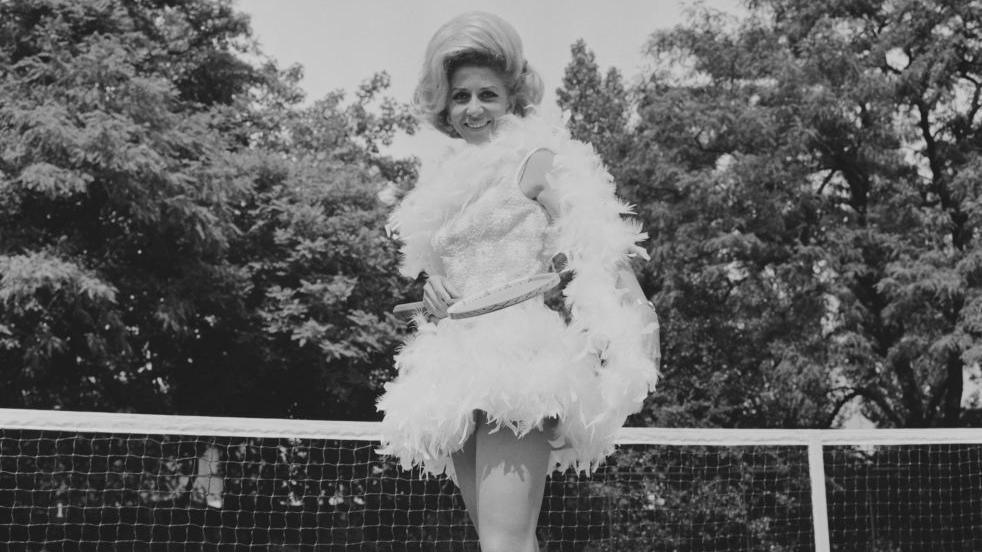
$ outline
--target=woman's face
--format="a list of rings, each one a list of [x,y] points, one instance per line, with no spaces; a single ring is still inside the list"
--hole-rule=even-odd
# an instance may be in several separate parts
[[[489,140],[499,118],[509,113],[512,107],[512,100],[504,81],[497,70],[488,67],[467,65],[457,68],[451,76],[448,109],[448,117],[450,125],[463,139],[472,144],[480,144]]]

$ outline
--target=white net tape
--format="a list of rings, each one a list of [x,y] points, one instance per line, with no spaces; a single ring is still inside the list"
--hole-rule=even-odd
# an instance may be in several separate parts
[[[41,552],[68,551],[478,551],[476,539],[455,488],[444,478],[425,478],[399,470],[390,460],[378,457],[374,423],[327,422],[0,410],[0,550]],[[982,430],[872,431],[691,430],[627,429],[621,432],[618,452],[595,475],[555,474],[548,485],[538,534],[544,551],[785,551],[824,550],[903,551],[982,550]],[[810,481],[825,481],[820,494]]]

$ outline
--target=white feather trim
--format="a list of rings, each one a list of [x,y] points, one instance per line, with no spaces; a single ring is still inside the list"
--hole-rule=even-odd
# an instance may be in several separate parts
[[[632,209],[614,196],[614,182],[591,146],[570,139],[565,129],[534,115],[523,119],[507,117],[499,122],[494,140],[484,145],[472,145],[448,138],[435,162],[423,166],[418,184],[392,213],[390,223],[403,241],[401,273],[414,278],[421,272],[442,273],[441,260],[432,247],[432,235],[484,189],[495,184],[514,185],[514,171],[526,152],[543,146],[557,153],[547,179],[559,197],[560,213],[544,240],[567,256],[567,267],[575,275],[563,294],[573,317],[569,327],[540,303],[531,302],[477,318],[433,324],[417,318],[418,330],[396,357],[400,377],[389,384],[377,407],[385,412],[382,452],[399,456],[404,466],[420,465],[432,473],[448,472],[453,477],[450,455],[461,447],[474,428],[473,410],[485,410],[490,421],[521,436],[551,417],[561,420],[557,430],[567,446],[553,453],[551,468],[591,471],[613,450],[613,436],[629,414],[637,411],[657,381],[657,365],[645,352],[645,334],[650,332],[638,309],[624,301],[617,287],[618,272],[630,256],[645,253],[637,244],[646,238],[638,223],[622,219]]]

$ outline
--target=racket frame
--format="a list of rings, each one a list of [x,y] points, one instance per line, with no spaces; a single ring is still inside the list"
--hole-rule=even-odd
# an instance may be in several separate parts
[[[448,316],[453,319],[464,319],[478,316],[503,309],[526,301],[542,294],[559,285],[561,279],[557,273],[549,272],[513,280],[501,285],[493,287],[480,293],[464,298],[450,305],[447,310]],[[529,289],[512,297],[476,308],[467,306],[509,288],[524,285],[530,283]],[[426,311],[423,301],[399,304],[393,308],[393,313],[402,316],[411,316],[417,312]]]

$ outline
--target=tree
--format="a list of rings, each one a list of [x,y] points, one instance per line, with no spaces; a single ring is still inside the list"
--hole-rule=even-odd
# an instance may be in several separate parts
[[[378,113],[371,106],[388,86],[388,75],[378,74],[358,89],[355,102],[345,107],[342,92],[333,93],[306,108],[285,114],[276,134],[256,144],[266,153],[252,169],[258,175],[253,199],[243,214],[249,226],[239,255],[252,285],[256,324],[250,327],[249,340],[262,345],[262,364],[256,367],[255,380],[265,382],[251,388],[271,412],[311,417],[375,419],[374,403],[382,383],[392,376],[392,355],[407,327],[388,314],[392,305],[407,295],[410,287],[397,273],[397,245],[385,232],[387,209],[376,197],[386,182],[414,180],[415,164],[379,155],[380,146],[390,144],[395,130],[413,130],[415,122],[406,108],[384,98]],[[250,415],[258,415],[254,401],[250,401]]]
[[[281,71],[273,64],[242,61],[250,49],[248,19],[222,0],[75,3],[50,0],[0,4],[0,405],[238,415],[374,416],[373,397],[400,330],[384,313],[406,286],[394,280],[395,252],[382,231],[384,216],[374,196],[388,181],[413,178],[414,164],[387,158],[378,151],[397,129],[412,126],[405,108],[387,99],[374,106],[388,79],[380,74],[363,88],[350,106],[337,93],[305,110],[300,108],[299,67]]]
[[[579,39],[571,47],[572,59],[565,69],[562,86],[556,90],[558,105],[570,114],[569,129],[572,137],[592,144],[608,165],[615,166],[623,158],[627,144],[624,140],[629,111],[629,103],[620,72],[615,68],[610,68],[605,76],[601,79],[599,68],[595,61],[595,54],[588,49],[584,40]]]
[[[862,413],[882,426],[958,425],[961,421],[962,379],[966,368],[979,362],[980,313],[978,144],[982,45],[976,37],[982,13],[973,3],[875,2],[813,5],[793,1],[753,2],[754,15],[738,25],[705,11],[691,25],[653,35],[649,51],[662,67],[641,90],[636,145],[621,174],[627,195],[639,203],[654,244],[649,280],[666,320],[665,383],[653,417],[671,416],[671,403],[685,403],[686,420],[728,425],[829,426],[848,402],[861,397]]]
[[[6,2],[0,5],[0,150],[1,200],[0,211],[0,330],[5,336],[0,354],[4,405],[93,407],[104,404],[153,405],[174,368],[189,362],[181,344],[196,332],[196,322],[234,308],[243,282],[224,255],[237,230],[231,219],[234,205],[248,191],[222,138],[211,126],[213,110],[260,80],[260,74],[228,52],[247,31],[245,19],[219,3],[71,3],[51,2]],[[205,288],[209,293],[207,306],[196,303]],[[210,80],[222,75],[221,87]]]

